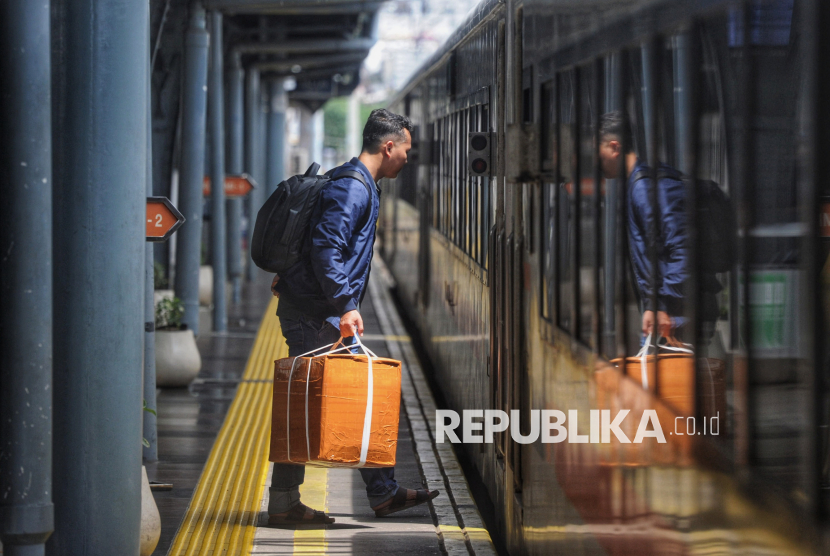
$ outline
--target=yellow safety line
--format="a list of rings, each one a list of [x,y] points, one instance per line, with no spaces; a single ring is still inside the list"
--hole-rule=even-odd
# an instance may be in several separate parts
[[[277,300],[272,299],[264,315],[243,375],[243,380],[262,381],[240,383],[235,397],[217,437],[182,523],[168,553],[170,556],[221,555],[249,554],[253,546],[253,540],[268,467],[272,393],[273,361],[287,355],[287,350],[275,315]]]
[[[328,512],[327,499],[327,491],[328,469],[307,466],[304,481],[300,488],[300,493],[303,503],[312,508]],[[326,554],[327,545],[325,535],[325,529],[311,529],[307,530],[295,530],[293,555],[317,555],[321,556]]]

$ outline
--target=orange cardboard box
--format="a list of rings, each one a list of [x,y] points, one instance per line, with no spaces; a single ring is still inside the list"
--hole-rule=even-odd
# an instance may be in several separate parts
[[[293,357],[275,361],[270,459],[274,462],[306,464],[324,467],[386,467],[395,465],[401,394],[401,364],[398,360],[371,357],[371,376],[368,356],[362,354],[339,353],[313,357],[299,357],[292,374]],[[361,455],[365,450],[365,462],[361,464]]]

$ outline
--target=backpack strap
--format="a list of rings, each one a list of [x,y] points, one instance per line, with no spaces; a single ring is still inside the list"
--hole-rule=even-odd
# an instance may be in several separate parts
[[[341,167],[337,167],[325,173],[333,181],[342,177],[350,177],[362,183],[366,189],[369,196],[369,204],[365,216],[366,223],[371,216],[372,212],[372,194],[370,186],[367,184],[365,179],[359,171],[349,169],[345,169]]]
[[[364,185],[371,200],[372,195],[370,187],[366,182],[363,176],[359,171],[347,169],[342,169],[342,167],[338,167],[327,173],[332,181],[343,177],[350,177],[359,181]]]

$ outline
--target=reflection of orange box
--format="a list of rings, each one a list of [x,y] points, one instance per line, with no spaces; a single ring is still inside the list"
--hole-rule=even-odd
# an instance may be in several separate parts
[[[281,463],[297,463],[328,467],[386,467],[395,465],[400,405],[401,381],[401,362],[385,358],[371,358],[371,398],[369,394],[369,361],[367,355],[333,354],[313,358],[300,358],[291,373],[294,358],[279,359],[275,364],[270,460]],[[367,443],[365,464],[360,465],[363,442]],[[371,420],[366,428],[366,420],[370,414]],[[366,410],[371,402],[371,411]],[[364,438],[364,430],[369,434]]]
[[[694,397],[695,391],[694,356],[686,354],[660,354],[659,359],[659,398],[675,409],[683,416],[694,415]],[[627,357],[625,364],[626,374],[638,382],[642,382],[642,364],[641,357]],[[654,392],[656,380],[655,355],[647,355],[646,369],[649,388],[649,392]],[[613,363],[619,364],[620,360],[616,358]]]
[[[658,361],[659,373],[659,397],[682,416],[695,416],[695,363],[696,361],[700,385],[701,398],[700,403],[700,416],[705,417],[722,416],[721,423],[726,421],[727,410],[726,399],[725,366],[723,361],[712,358],[699,358],[695,360],[691,354],[661,354]],[[642,380],[642,363],[640,357],[627,357],[625,365],[625,373],[640,384]],[[655,355],[647,355],[647,375],[650,392],[654,392],[655,378]],[[621,359],[616,359],[611,362],[619,366]]]

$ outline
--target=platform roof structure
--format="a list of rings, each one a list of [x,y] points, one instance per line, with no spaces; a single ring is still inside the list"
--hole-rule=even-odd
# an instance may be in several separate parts
[[[349,95],[358,83],[360,66],[377,39],[377,12],[383,1],[377,0],[205,0],[204,5],[207,10],[219,10],[225,14],[225,41],[228,54],[240,56],[244,67],[254,67],[260,70],[261,78],[278,77],[293,78],[297,85],[289,93],[289,99],[301,103],[314,112],[331,97]]]

